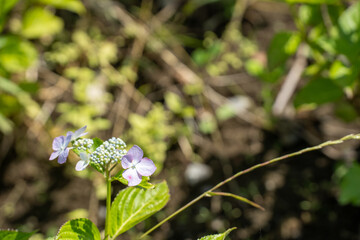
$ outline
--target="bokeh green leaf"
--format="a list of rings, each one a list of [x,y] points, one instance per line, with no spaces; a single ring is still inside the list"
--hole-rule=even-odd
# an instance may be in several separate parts
[[[356,206],[360,206],[360,190],[359,186],[360,180],[360,164],[356,163],[355,162],[342,179],[340,183],[340,191],[339,202],[342,204],[350,204],[350,203]]]
[[[289,57],[295,53],[301,41],[300,35],[294,32],[281,32],[277,34],[276,34],[272,40],[269,47],[267,54],[268,60],[268,66],[270,70],[274,70],[277,67],[284,64]]]
[[[27,240],[36,232],[25,233],[27,232],[20,232],[16,230],[0,230],[0,239],[3,240]]]
[[[37,58],[37,54],[36,50],[33,45],[29,42],[20,38],[20,37],[12,35],[4,35],[0,37],[0,66],[10,73],[14,73],[26,70],[28,68],[34,64]]]
[[[296,107],[307,104],[311,104],[315,106],[329,102],[335,101],[339,99],[343,94],[342,89],[330,80],[325,78],[321,78],[317,79],[312,79],[307,85],[298,92],[295,98],[294,103]]]
[[[37,0],[38,3],[41,3],[46,5],[50,5],[55,7],[59,9],[63,9],[78,13],[79,14],[80,14],[85,12],[85,8],[81,1],[79,0]]]
[[[44,8],[38,7],[33,7],[25,12],[23,19],[21,32],[23,36],[31,39],[34,38],[38,38],[51,35],[58,33],[62,30],[63,26],[63,20]]]

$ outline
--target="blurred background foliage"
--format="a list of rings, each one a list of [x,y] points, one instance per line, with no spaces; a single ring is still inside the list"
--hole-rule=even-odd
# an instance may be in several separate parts
[[[69,129],[75,129],[87,125],[91,136],[99,136],[104,139],[114,136],[123,138],[129,145],[138,144],[148,157],[154,160],[158,168],[158,179],[166,178],[172,188],[172,199],[167,210],[129,234],[129,239],[187,201],[193,198],[205,188],[246,167],[270,158],[333,138],[359,131],[359,103],[360,25],[360,3],[356,1],[324,0],[296,0],[276,1],[254,0],[123,0],[0,0],[0,166],[1,172],[0,227],[21,227],[27,230],[40,229],[37,239],[55,235],[57,228],[68,218],[88,216],[101,227],[104,216],[103,202],[97,203],[96,198],[104,199],[104,184],[99,177],[89,171],[74,174],[73,165],[59,166],[55,163],[46,161],[51,151],[51,139]],[[234,226],[240,228],[233,232],[234,239],[248,239],[260,236],[264,239],[323,239],[325,230],[329,239],[354,239],[359,234],[354,216],[359,213],[360,195],[358,184],[360,177],[358,158],[358,143],[353,142],[334,148],[327,148],[320,153],[304,156],[289,165],[283,164],[229,185],[229,191],[253,199],[267,209],[264,214],[228,199],[207,200],[193,210],[189,210],[168,226],[154,235],[154,239],[184,239],[197,237]],[[343,218],[349,219],[341,225],[335,225]],[[77,162],[73,155],[69,162]]]

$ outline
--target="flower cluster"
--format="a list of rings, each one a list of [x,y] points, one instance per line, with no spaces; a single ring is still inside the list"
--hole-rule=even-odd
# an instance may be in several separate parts
[[[73,147],[80,151],[85,151],[90,150],[93,144],[94,143],[92,139],[88,139],[87,138],[83,139],[79,139],[77,140],[73,143]]]
[[[126,145],[124,141],[122,139],[114,137],[106,141],[95,150],[90,156],[90,161],[101,165],[107,165],[108,163],[112,163],[112,164],[120,162],[122,157],[128,152],[125,149]]]
[[[92,147],[95,142],[91,139],[78,139],[88,133],[84,133],[86,126],[74,132],[68,132],[66,136],[60,136],[55,138],[53,142],[53,152],[50,157],[50,161],[58,157],[58,162],[61,164],[66,162],[70,149],[75,149],[79,151],[78,153],[80,158],[75,168],[78,171],[82,171],[92,162],[97,170],[97,166],[103,171],[110,168],[112,164],[116,164],[121,163],[121,165],[125,170],[122,175],[128,182],[128,186],[135,186],[141,183],[143,176],[150,176],[155,172],[156,167],[152,160],[143,156],[143,152],[141,148],[135,145],[127,152],[125,143],[122,139],[113,137],[110,139],[104,142],[91,153]],[[68,147],[71,141],[73,147]]]

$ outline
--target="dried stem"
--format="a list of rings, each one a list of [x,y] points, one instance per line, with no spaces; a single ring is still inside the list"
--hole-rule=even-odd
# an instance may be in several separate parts
[[[227,183],[240,176],[259,168],[264,167],[273,163],[281,161],[286,159],[292,157],[306,153],[312,151],[321,149],[324,147],[332,145],[336,145],[348,140],[353,140],[360,139],[360,134],[351,134],[346,136],[339,139],[335,140],[328,141],[312,147],[306,148],[296,152],[284,155],[280,157],[272,159],[268,161],[258,164],[239,172],[223,181],[219,183],[215,186],[209,190],[203,193],[182,207],[176,211],[149,230],[143,234],[140,238],[142,238],[146,236],[166,222],[178,214],[197,202],[204,197],[208,195],[213,191],[217,189]]]

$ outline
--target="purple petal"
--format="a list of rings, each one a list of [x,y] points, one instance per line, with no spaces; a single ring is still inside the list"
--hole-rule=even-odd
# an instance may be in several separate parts
[[[72,135],[72,139],[70,140],[74,140],[87,134],[88,133],[84,133],[85,129],[86,131],[87,126],[85,124],[85,126],[75,131],[76,132]]]
[[[122,157],[121,164],[124,169],[128,169],[131,165],[133,159],[131,155],[126,155]]]
[[[139,184],[142,180],[138,173],[137,173],[136,169],[130,168],[126,170],[122,173],[122,175],[127,181],[128,179],[128,186],[135,186]]]
[[[65,138],[64,145],[62,146],[67,147],[70,142],[72,138],[73,133],[72,132],[68,132]]]
[[[65,163],[67,159],[69,152],[69,148],[67,148],[62,152],[61,152],[58,159],[58,163],[61,164]]]
[[[56,151],[52,153],[49,159],[49,160],[53,160],[59,156],[60,152],[61,151]]]
[[[75,170],[76,168],[76,171],[81,171],[85,169],[89,164],[89,161],[81,160],[76,164]]]
[[[140,175],[145,176],[149,176],[153,174],[155,172],[156,168],[156,167],[152,160],[148,158],[144,158],[136,165],[136,169]]]
[[[127,155],[131,155],[132,156],[132,160],[133,164],[138,164],[136,163],[140,162],[143,157],[143,152],[141,148],[139,146],[135,145],[127,152]]]
[[[61,136],[54,138],[52,145],[53,150],[57,151],[60,150],[62,145],[63,145],[64,141],[64,136]]]

